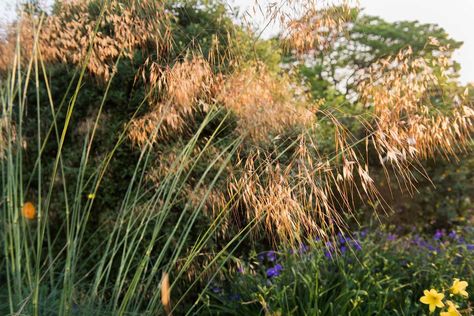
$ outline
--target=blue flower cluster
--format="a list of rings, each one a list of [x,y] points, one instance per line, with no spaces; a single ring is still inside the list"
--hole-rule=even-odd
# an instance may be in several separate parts
[[[343,255],[350,249],[357,251],[361,251],[362,247],[360,241],[354,238],[349,238],[345,236],[339,232],[336,239],[333,241],[329,241],[325,243],[325,249],[326,249],[324,253],[325,257],[330,258],[334,258],[332,257],[338,253]],[[363,231],[356,234],[362,239],[367,235],[367,231]]]
[[[258,260],[262,263],[266,261],[269,262],[275,262],[277,258],[277,255],[275,251],[271,250],[270,251],[266,251],[258,254],[257,256]]]
[[[441,252],[441,246],[449,243],[454,244],[461,246],[465,246],[468,251],[474,251],[474,245],[467,242],[463,237],[459,235],[456,231],[452,230],[448,233],[443,229],[437,229],[432,237],[433,241],[430,241],[421,237],[417,234],[413,236],[412,243],[416,246],[427,249],[430,251],[437,252]]]
[[[278,264],[276,264],[276,265],[266,270],[266,274],[268,278],[272,278],[280,275],[283,269],[282,265]]]

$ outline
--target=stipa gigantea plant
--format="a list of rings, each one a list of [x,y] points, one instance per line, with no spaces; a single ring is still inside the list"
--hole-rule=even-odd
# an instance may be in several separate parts
[[[242,134],[246,134],[253,142],[264,141],[268,139],[269,135],[276,135],[280,134],[290,127],[298,126],[308,128],[314,121],[314,113],[307,96],[294,82],[290,76],[277,76],[271,73],[263,63],[258,63],[244,66],[225,77],[216,99],[223,102],[223,105],[238,116],[238,131]]]
[[[367,108],[368,115],[360,119],[366,135],[358,138],[350,134],[342,123],[328,111],[315,110],[319,120],[330,120],[334,126],[335,152],[330,155],[322,155],[309,128],[301,136],[303,145],[297,153],[311,152],[308,156],[294,155],[283,164],[276,164],[272,158],[260,153],[245,158],[243,163],[245,171],[237,174],[230,182],[229,191],[239,190],[241,203],[234,211],[239,214],[237,219],[258,217],[263,218],[264,228],[272,238],[272,232],[284,240],[294,240],[304,232],[310,235],[325,233],[331,227],[344,226],[341,213],[350,212],[354,205],[354,199],[366,200],[373,204],[384,205],[370,172],[373,167],[380,167],[377,163],[371,166],[369,162],[369,153],[375,152],[387,177],[394,176],[413,193],[415,186],[414,172],[425,174],[420,164],[421,160],[434,157],[440,154],[447,158],[455,156],[459,150],[464,151],[471,140],[473,111],[466,94],[444,88],[450,82],[449,73],[450,62],[445,53],[431,60],[413,58],[409,48],[395,56],[376,63],[366,73],[361,75],[363,79],[358,87],[357,103]],[[291,20],[283,34],[295,32],[294,49],[298,54],[329,45],[348,20],[338,19],[334,12],[350,16],[350,7],[343,6],[329,15],[331,19],[325,22],[324,16],[332,10],[310,10],[307,16]],[[269,6],[270,17],[275,19],[281,11],[283,6]],[[441,97],[445,98],[441,107],[431,100]],[[257,127],[263,122],[254,115]],[[264,170],[256,176],[256,169]],[[318,16],[320,24],[314,23]],[[312,5],[304,2],[303,7]],[[441,52],[449,50],[440,48]]]
[[[283,38],[288,48],[294,50],[297,54],[302,54],[312,50],[325,50],[335,43],[338,37],[341,33],[345,32],[348,23],[353,19],[354,7],[356,7],[356,3],[352,1],[335,1],[329,5],[322,2],[315,4],[308,0],[307,8],[302,15],[295,18],[289,19],[286,23],[284,30]]]
[[[8,284],[10,289],[10,312],[27,311],[34,313],[59,311],[59,314],[69,314],[76,303],[82,313],[91,314],[95,309],[98,314],[127,314],[131,311],[156,311],[161,309],[159,291],[152,290],[158,288],[160,274],[164,267],[173,271],[174,262],[181,258],[190,232],[202,207],[190,211],[184,210],[171,234],[163,235],[163,228],[193,166],[188,171],[184,167],[200,135],[199,131],[179,156],[174,167],[176,174],[169,176],[147,197],[144,183],[146,170],[150,157],[150,146],[142,150],[140,159],[112,231],[100,248],[94,250],[100,259],[92,271],[81,271],[81,264],[91,259],[84,255],[89,239],[85,234],[94,200],[100,198],[97,194],[102,176],[113,156],[113,151],[89,180],[85,178],[87,167],[89,139],[84,142],[80,171],[77,177],[78,183],[69,203],[65,205],[67,214],[65,228],[66,242],[50,235],[48,225],[48,204],[37,202],[38,216],[36,220],[28,221],[21,216],[21,207],[23,203],[18,200],[20,186],[13,181],[21,177],[21,169],[12,164],[3,163],[3,186],[8,204],[3,219],[5,249],[16,249],[21,251],[12,254],[6,251]],[[218,225],[217,221],[213,227],[193,250],[197,256]],[[228,151],[221,154],[227,164],[239,142],[238,138],[234,143],[229,145]],[[6,148],[9,161],[16,161],[21,147],[16,150]],[[154,250],[157,239],[168,238],[157,254]],[[36,237],[46,241],[32,244],[29,239],[34,231],[41,235]],[[70,193],[69,185],[65,180],[63,193],[66,200]],[[16,139],[9,137],[6,142],[11,146],[19,146]],[[41,287],[50,293],[60,293],[60,299],[41,292]],[[46,299],[56,302],[57,306],[44,306]],[[201,132],[212,117],[212,112],[201,126]],[[90,286],[81,282],[92,277],[93,281]],[[77,293],[76,287],[85,288],[87,292]],[[151,230],[150,240],[143,239]],[[43,181],[44,175],[40,174],[37,181]],[[117,145],[127,136],[123,133]],[[45,243],[47,254],[41,254]],[[89,193],[85,202],[83,193]],[[56,248],[62,249],[59,253],[54,252]],[[5,109],[4,115],[12,114]],[[190,263],[194,258],[186,258]],[[52,194],[51,199],[57,198]]]
[[[419,160],[434,156],[438,152],[448,155],[455,153],[454,143],[461,145],[469,141],[472,128],[472,113],[469,104],[442,112],[427,115],[428,104],[422,105],[430,93],[427,87],[437,84],[432,74],[435,68],[443,65],[442,60],[430,66],[420,59],[412,62],[407,60],[406,52],[401,52],[390,69],[374,66],[372,75],[379,78],[361,85],[361,101],[371,108],[369,99],[376,98],[376,106],[362,124],[365,128],[366,136],[358,139],[347,130],[331,112],[316,109],[303,103],[303,107],[278,91],[279,83],[261,68],[260,72],[247,69],[228,76],[223,76],[223,93],[218,95],[224,105],[238,115],[241,132],[246,129],[248,137],[254,141],[266,139],[270,133],[280,134],[287,127],[303,126],[307,129],[288,147],[281,148],[282,152],[294,152],[284,164],[271,157],[275,152],[268,153],[260,152],[249,154],[240,162],[244,170],[237,169],[231,170],[227,190],[213,194],[218,205],[226,205],[226,196],[235,196],[236,192],[242,192],[239,203],[235,205],[226,227],[242,224],[255,217],[261,218],[268,238],[294,241],[305,235],[319,235],[327,239],[327,231],[333,232],[344,226],[343,213],[352,212],[355,198],[368,201],[372,204],[383,203],[370,172],[371,167],[368,161],[369,148],[377,153],[388,177],[387,169],[394,170],[397,178],[409,188],[413,188],[413,169],[419,167]],[[333,123],[335,132],[335,152],[328,156],[321,154],[310,128],[314,118],[314,114]],[[403,113],[411,116],[408,126],[421,132],[427,129],[434,133],[423,134],[427,141],[420,142],[406,135]],[[430,136],[447,141],[435,146],[428,140]],[[397,93],[385,94],[384,84],[392,86]],[[453,130],[445,128],[437,129],[438,125],[449,127],[452,121]],[[379,77],[386,78],[397,79],[388,83]],[[147,141],[148,135],[142,133],[142,139]],[[149,124],[149,129],[153,128],[154,124]],[[406,75],[409,80],[403,80]]]
[[[146,143],[169,138],[177,134],[181,134],[185,131],[189,131],[189,122],[194,119],[196,112],[201,111],[206,112],[209,108],[209,104],[211,100],[212,92],[217,84],[218,80],[213,74],[209,63],[200,56],[193,56],[192,58],[186,59],[182,62],[177,62],[171,67],[162,68],[154,61],[148,69],[148,73],[144,68],[143,73],[149,76],[147,81],[151,95],[150,102],[151,111],[144,116],[136,119],[132,123],[132,127],[129,133],[129,136],[133,143],[142,146]],[[162,127],[156,136],[154,132],[156,125],[163,120]]]
[[[262,2],[254,1],[252,6],[244,13],[244,20],[258,30],[257,37],[259,37],[271,26],[278,26],[280,33],[279,37],[285,49],[300,55],[313,50],[324,50],[333,45],[339,35],[346,31],[348,22],[349,24],[354,17],[354,11],[358,6],[358,1],[346,0],[321,1],[307,0],[284,0],[277,2],[273,2],[262,6]],[[256,17],[263,21],[263,28],[253,25],[252,19]]]
[[[448,71],[450,63],[446,56],[442,55],[435,59],[430,64],[422,58],[413,58],[411,48],[402,51],[396,56],[382,60],[367,71],[359,89],[361,101],[368,107],[373,108],[374,120],[368,128],[371,133],[371,141],[378,154],[380,163],[384,168],[388,165],[397,170],[407,182],[408,187],[414,187],[407,172],[412,165],[417,165],[417,161],[440,154],[447,158],[461,151],[466,151],[469,147],[472,135],[474,112],[468,98],[468,91],[450,93],[445,90],[443,82],[449,82]],[[441,104],[436,104],[432,99],[442,99]],[[435,76],[439,68],[441,75]]]
[[[213,76],[206,62],[198,58],[193,58],[176,64],[171,68],[162,68],[156,63],[151,62],[149,78],[150,90],[154,92],[164,92],[165,98],[156,98],[154,109],[148,114],[133,122],[133,128],[130,133],[130,138],[139,145],[157,141],[151,137],[158,122],[165,120],[164,128],[159,133],[161,139],[173,132],[178,132],[183,130],[197,109],[206,110],[202,105],[207,103],[202,101],[213,97],[222,102],[225,107],[238,115],[239,132],[247,135],[254,141],[267,138],[268,133],[278,134],[286,128],[296,125],[307,126],[312,120],[314,112],[306,108],[304,99],[301,105],[295,107],[296,90],[288,80],[278,80],[266,71],[262,64],[247,68],[230,75],[221,75]],[[322,197],[314,200],[324,201],[324,209],[328,208],[327,197],[323,190],[313,186],[313,192],[318,192]],[[225,193],[219,192],[214,195],[220,206],[226,204]],[[257,175],[256,171],[250,170],[249,174]],[[305,226],[318,227],[314,223]],[[287,168],[288,173],[292,168],[293,164]],[[267,211],[264,206],[262,215]],[[277,210],[274,214],[282,213]],[[287,89],[291,93],[284,93]],[[293,231],[286,228],[286,232]],[[236,193],[231,191],[230,196]],[[247,208],[253,208],[249,204]],[[313,172],[306,175],[311,176]],[[308,222],[309,217],[305,216]]]
[[[79,81],[71,86],[74,92],[68,103],[66,122],[61,128],[56,120],[56,106],[50,97],[53,120],[53,125],[48,127],[47,137],[42,139],[41,121],[39,103],[37,110],[38,136],[37,141],[38,153],[32,179],[24,179],[23,158],[25,137],[22,128],[26,115],[26,92],[31,81],[38,85],[40,75],[48,82],[47,72],[38,49],[34,48],[25,75],[22,71],[21,52],[17,51],[12,70],[2,84],[2,140],[2,188],[4,210],[2,217],[5,271],[8,288],[8,309],[10,313],[58,313],[66,316],[76,309],[85,314],[112,314],[117,315],[148,312],[155,314],[161,310],[159,284],[162,271],[173,270],[176,262],[183,255],[189,236],[206,199],[201,200],[201,206],[190,210],[189,205],[183,211],[171,232],[163,232],[173,208],[199,157],[190,162],[190,157],[203,130],[219,111],[210,111],[174,163],[175,173],[167,176],[160,185],[149,192],[144,181],[152,147],[150,143],[141,149],[139,159],[112,230],[99,247],[91,252],[89,243],[94,238],[86,235],[93,204],[99,197],[98,193],[102,179],[115,152],[126,138],[128,127],[120,134],[113,149],[97,167],[90,163],[91,148],[100,118],[101,110],[85,136],[79,170],[70,183],[64,172],[65,163],[62,151],[76,100],[81,92],[81,82],[88,65],[86,60],[79,72]],[[37,217],[33,219],[22,218],[21,209],[27,203],[25,185],[29,182],[37,182],[37,195],[36,199]],[[198,190],[202,182],[215,163],[223,161],[218,170],[211,178],[218,178],[241,141],[238,137],[218,156],[224,159],[215,159],[193,189]],[[53,202],[60,197],[64,200],[65,221],[53,236],[49,225],[49,216]],[[47,141],[58,147],[52,174],[43,174],[43,149]],[[219,225],[217,220],[195,245],[185,267],[198,255]],[[98,257],[91,270],[85,272],[81,267],[84,263]],[[103,107],[114,74],[112,72],[101,105]],[[212,142],[220,126],[208,139],[204,149]],[[154,249],[159,239],[162,246],[157,253]],[[159,133],[161,122],[157,122],[154,133]],[[210,269],[209,265],[203,267],[203,271]],[[174,283],[180,278],[172,277]]]
[[[120,55],[131,59],[136,48],[148,48],[155,51],[158,56],[164,55],[170,49],[171,41],[169,28],[171,15],[164,8],[165,3],[161,1],[127,1],[123,4],[117,1],[84,1],[62,1],[58,4],[60,8],[57,13],[46,17],[41,31],[38,35],[37,41],[44,61],[69,63],[80,66],[87,59],[86,67],[89,72],[104,80],[108,80],[113,72],[113,65]],[[23,11],[19,21],[19,33],[14,32],[7,35],[8,39],[5,45],[1,45],[2,58],[0,64],[0,70],[4,71],[10,68],[15,57],[15,38],[18,34],[21,38],[22,61],[31,60],[32,45],[36,45],[32,35],[34,31],[35,17],[30,13]],[[100,13],[102,8],[105,2],[106,6],[103,13]],[[100,26],[96,21],[100,19]],[[89,50],[90,45],[93,49]]]

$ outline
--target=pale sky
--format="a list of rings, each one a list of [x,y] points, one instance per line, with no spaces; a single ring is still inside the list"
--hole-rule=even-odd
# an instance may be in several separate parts
[[[379,16],[389,21],[406,20],[417,20],[423,23],[436,23],[445,29],[453,38],[464,42],[463,47],[456,53],[455,58],[462,65],[461,76],[462,83],[474,82],[474,0],[452,0],[448,1],[444,0],[359,0],[361,7],[365,8],[367,14]],[[11,19],[14,6],[17,0],[0,0],[0,23]],[[227,0],[227,2],[246,8],[252,7],[255,0]],[[267,4],[278,0],[257,0],[263,7]],[[40,2],[51,3],[53,0],[44,0]]]

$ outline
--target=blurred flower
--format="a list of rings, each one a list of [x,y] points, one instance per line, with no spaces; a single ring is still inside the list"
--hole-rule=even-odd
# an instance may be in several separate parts
[[[325,247],[330,250],[334,249],[334,245],[333,244],[331,241],[329,241],[325,243]]]
[[[426,242],[418,235],[415,235],[413,238],[413,243],[418,246],[424,246],[422,245]]]
[[[347,252],[347,247],[345,246],[341,246],[340,249],[341,253],[343,254]]]
[[[397,236],[396,234],[389,233],[387,237],[388,242],[389,241],[393,241],[396,240]]]
[[[339,243],[343,244],[347,241],[346,240],[344,236],[340,231],[337,235]]]
[[[277,257],[276,258],[276,254],[275,251],[271,251],[267,252],[267,257],[268,261],[273,262],[275,261]]]
[[[328,258],[332,258],[332,256],[331,251],[327,250],[324,252],[325,257]]]
[[[452,239],[456,239],[457,235],[457,234],[453,229],[448,235],[448,237]]]
[[[216,286],[212,286],[214,287],[211,287],[211,290],[212,292],[217,294],[221,292],[222,290],[222,289]]]
[[[309,246],[303,243],[300,245],[299,252],[301,254],[302,254],[308,251],[309,250]]]
[[[453,302],[447,300],[448,310],[447,312],[442,312],[441,311],[440,316],[460,316],[461,314],[456,308],[456,307]]]
[[[427,243],[426,248],[431,251],[436,251],[436,248],[434,246],[428,244]]]
[[[265,251],[258,254],[257,257],[258,260],[263,263],[265,261],[272,262],[276,261],[277,257],[276,252],[272,250],[268,251]],[[291,254],[294,252],[290,251],[290,255]]]
[[[442,301],[443,297],[444,299],[444,294],[440,293],[439,293],[434,289],[430,289],[432,290],[424,290],[424,296],[421,297],[420,300],[421,303],[429,305],[429,309],[431,313],[435,311],[436,307],[440,308],[444,307],[444,303]]]
[[[276,264],[274,267],[267,269],[266,273],[267,277],[272,278],[277,276],[280,275],[283,268],[280,264]]]
[[[433,237],[434,240],[439,240],[444,236],[444,232],[442,230],[438,229],[437,229]]]
[[[32,202],[25,202],[22,209],[22,213],[23,217],[29,220],[31,220],[35,219],[36,215],[36,209]]]
[[[474,244],[467,244],[466,246],[468,251],[474,251]]]
[[[93,199],[95,198],[95,194],[94,193],[90,193],[89,195],[88,193],[88,199],[92,200]]]
[[[362,249],[362,247],[360,243],[358,242],[360,241],[354,240],[353,239],[352,244],[353,246],[356,251],[361,251]]]
[[[453,282],[453,284],[450,289],[451,293],[455,295],[460,295],[466,297],[468,297],[468,293],[466,290],[468,283],[465,281],[460,281],[459,279],[455,278]]]

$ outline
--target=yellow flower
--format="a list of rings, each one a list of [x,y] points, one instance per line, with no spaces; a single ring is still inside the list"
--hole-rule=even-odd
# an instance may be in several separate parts
[[[24,218],[31,220],[33,220],[36,216],[36,210],[34,205],[30,202],[25,202],[22,209],[22,214]]]
[[[95,198],[95,194],[94,193],[90,193],[89,195],[88,193],[88,199],[92,199],[91,200]]]
[[[442,312],[441,311],[440,316],[461,316],[460,312],[456,309],[456,307],[453,302],[447,300],[448,310],[447,312]]]
[[[468,293],[466,290],[468,283],[465,281],[460,281],[459,279],[455,278],[452,286],[450,289],[451,293],[456,295],[457,294],[461,295],[465,297],[468,297]]]
[[[434,289],[429,290],[431,291],[425,290],[424,292],[424,296],[419,299],[421,303],[429,305],[429,309],[431,313],[435,311],[436,307],[440,308],[444,307],[444,303],[442,301],[443,297],[444,299],[444,294],[440,293],[439,293]]]

